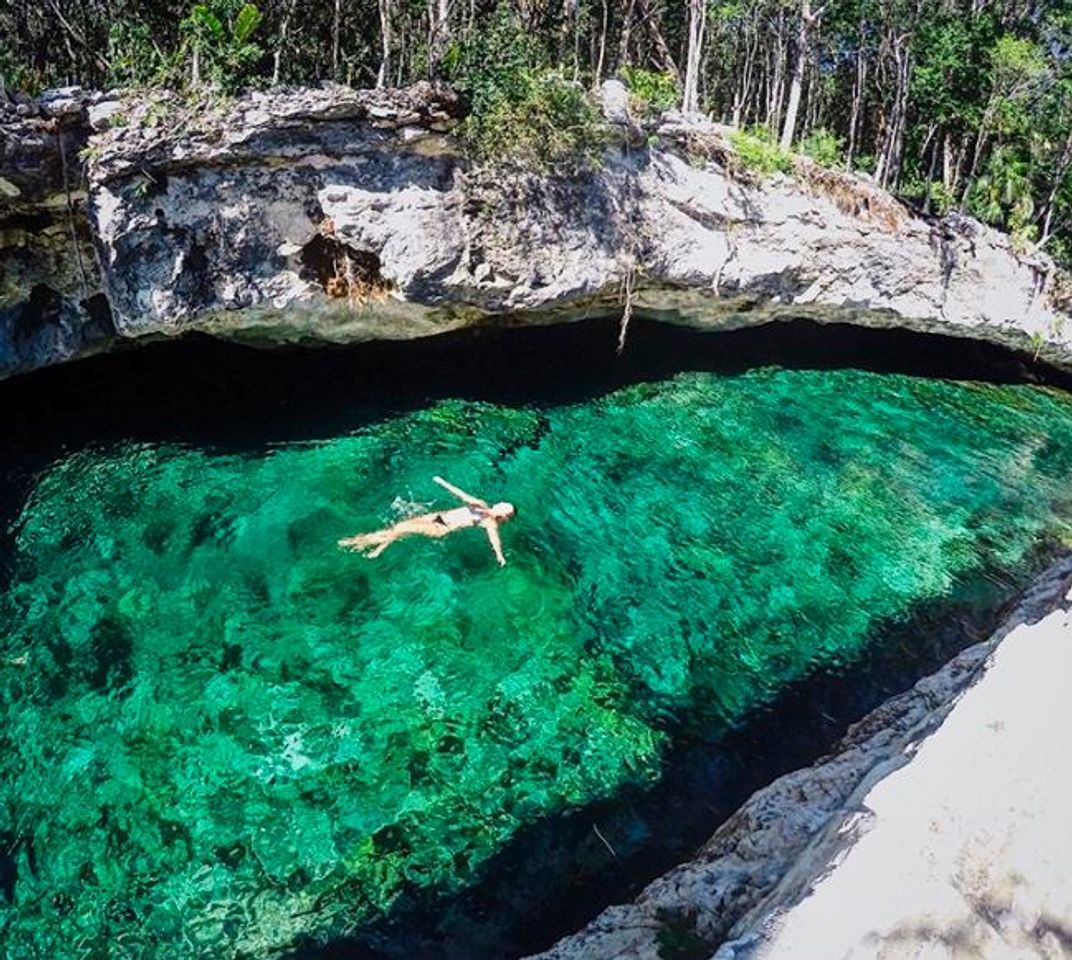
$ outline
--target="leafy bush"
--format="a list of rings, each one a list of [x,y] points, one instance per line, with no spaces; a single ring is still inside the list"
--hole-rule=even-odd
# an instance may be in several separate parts
[[[762,176],[769,176],[776,172],[793,173],[793,164],[791,155],[780,149],[771,131],[766,126],[756,126],[735,131],[729,136],[738,162],[744,169]]]
[[[545,52],[533,37],[519,27],[508,7],[500,6],[489,29],[464,44],[454,44],[443,60],[444,71],[466,100],[470,110],[461,132],[478,158],[485,161],[516,160],[538,169],[566,166],[580,167],[596,164],[604,143],[604,130],[599,110],[584,90],[549,67]]]
[[[1062,237],[1053,235],[1048,245],[1048,251],[1055,261],[1062,267],[1066,269],[1072,269],[1072,244]]]
[[[674,77],[670,73],[652,71],[633,67],[625,67],[622,71],[622,77],[631,95],[631,103],[635,112],[643,116],[656,115],[677,105],[680,98],[680,91]]]
[[[205,79],[227,91],[232,91],[249,82],[257,62],[262,57],[262,49],[250,38],[261,22],[262,15],[253,3],[243,3],[239,0],[210,0],[206,3],[195,4],[180,26],[185,45],[193,54],[198,65],[195,80]]]
[[[13,56],[6,47],[0,44],[0,89],[12,91],[22,91],[33,95],[46,85],[44,80],[30,67]]]
[[[855,157],[852,163],[852,168],[854,171],[871,175],[875,173],[877,165],[876,157],[871,154],[863,154]]]
[[[141,20],[119,19],[111,25],[108,36],[108,58],[109,67],[107,83],[112,86],[144,87],[167,83],[175,79],[179,68],[178,57],[165,55],[153,40],[151,29]]]
[[[471,116],[465,132],[474,139],[478,154],[487,159],[515,159],[541,169],[562,165],[577,167],[592,166],[597,163],[604,141],[604,133],[600,114],[582,89],[550,71],[522,75],[524,93],[515,99],[500,98],[485,114]]]
[[[929,184],[929,190],[931,209],[940,216],[945,216],[955,206],[955,198],[950,189],[946,187],[942,181],[934,181]]]
[[[832,132],[824,128],[818,128],[807,135],[800,144],[801,152],[819,164],[825,167],[834,167],[842,164],[842,140]]]
[[[928,182],[917,177],[907,177],[897,191],[899,197],[917,204],[921,207],[929,203],[929,210],[940,216],[946,215],[955,205],[955,198],[952,192],[939,180]]]
[[[988,224],[1007,229],[1015,246],[1023,247],[1037,238],[1037,227],[1034,223],[1035,205],[1032,197],[1028,163],[1010,149],[1000,146],[993,153],[982,176],[977,179],[968,198],[968,211]]]

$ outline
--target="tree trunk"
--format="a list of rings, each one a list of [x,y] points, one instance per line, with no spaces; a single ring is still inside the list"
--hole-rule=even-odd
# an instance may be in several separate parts
[[[779,10],[774,57],[773,75],[771,81],[771,94],[768,107],[767,125],[773,134],[781,128],[782,106],[785,90],[785,78],[788,55],[788,49],[784,34],[785,19],[783,10]]]
[[[575,2],[573,6],[573,28],[572,32],[573,36],[573,74],[572,79],[574,84],[579,83],[580,75],[581,26],[580,11],[580,6],[579,2]]]
[[[802,139],[806,137],[819,126],[819,117],[822,110],[822,101],[820,96],[821,86],[817,83],[818,73],[813,64],[806,79],[808,95],[805,101],[805,120],[801,132]]]
[[[857,143],[857,131],[862,118],[864,98],[866,93],[867,65],[863,44],[864,39],[863,34],[864,26],[861,22],[860,29],[859,46],[857,51],[856,66],[852,95],[852,103],[850,116],[848,142],[846,154],[846,168],[851,170]]]
[[[636,0],[629,0],[624,16],[619,42],[616,69],[619,70],[623,67],[630,65],[629,50]]]
[[[895,63],[895,94],[893,104],[886,124],[885,137],[878,155],[875,174],[876,180],[881,187],[887,188],[896,183],[899,176],[903,146],[903,137],[907,111],[907,94],[909,75],[909,55],[907,47],[907,33],[892,39],[891,47]]]
[[[932,146],[931,157],[927,177],[927,182],[923,208],[924,214],[929,214],[931,209],[932,188],[937,167],[937,163],[939,154],[939,141],[935,138]],[[936,132],[936,125],[932,124],[928,132],[927,138],[923,149],[921,155],[925,154],[927,145],[929,145]]]
[[[954,187],[954,176],[955,172],[954,153],[952,137],[949,131],[945,131],[943,138],[943,175],[942,173],[943,186],[948,194],[952,194]]]
[[[1054,211],[1057,196],[1072,163],[1072,127],[1070,129],[1064,144],[1061,156],[1056,167],[1050,192],[1047,199],[1041,237],[1039,241],[1040,245],[1048,241],[1051,234]]]
[[[381,60],[376,83],[377,88],[384,88],[390,82],[391,60],[391,17],[390,0],[378,0],[378,7],[381,30]]]
[[[689,23],[685,78],[683,88],[683,98],[682,109],[684,113],[693,113],[699,111],[699,79],[706,20],[706,0],[689,0]]]
[[[338,70],[340,46],[341,14],[341,0],[334,0],[334,8],[332,32],[332,79],[338,81]]]
[[[994,102],[990,101],[984,111],[976,138],[961,200],[962,205],[966,203],[977,173],[982,155],[989,136],[989,127],[994,110]]]
[[[275,52],[273,56],[273,70],[271,82],[273,86],[279,83],[282,53],[286,43],[290,22],[296,8],[297,0],[292,0],[285,9],[280,26],[279,37]]]
[[[802,94],[805,69],[808,57],[809,32],[813,24],[817,24],[825,9],[825,4],[816,11],[812,12],[810,0],[802,0],[800,17],[797,34],[796,53],[791,80],[785,120],[780,141],[781,150],[789,150],[793,142]]]
[[[903,159],[904,135],[907,118],[910,53],[906,42],[900,48],[898,79],[898,108],[891,147],[890,159],[887,168],[886,186],[895,190],[899,182]],[[907,35],[901,39],[907,42]]]
[[[449,21],[450,5],[449,0],[429,0],[428,5],[429,27],[428,52],[428,70],[430,79],[436,78],[439,73],[439,68],[450,40],[450,32]]]
[[[733,107],[732,122],[734,126],[740,127],[745,116],[751,95],[755,65],[755,61],[758,45],[758,37],[753,33],[746,44],[745,49],[745,60],[744,67],[739,76],[739,82],[735,96]]]
[[[658,62],[662,69],[672,75],[675,81],[680,84],[682,82],[681,73],[666,41],[659,29],[658,24],[648,4],[648,0],[635,0],[636,7],[641,16],[642,22],[650,36],[658,56]]]
[[[810,0],[803,0],[797,36],[797,49],[790,84],[786,113],[779,146],[783,150],[789,150],[793,141],[802,92],[807,42],[807,33],[811,15],[810,8]]]
[[[602,5],[602,19],[598,50],[598,56],[593,73],[593,82],[596,87],[602,82],[603,70],[605,59],[609,14],[608,7],[608,0],[603,0]]]

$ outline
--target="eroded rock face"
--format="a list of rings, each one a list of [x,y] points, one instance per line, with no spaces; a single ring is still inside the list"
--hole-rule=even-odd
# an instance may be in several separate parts
[[[638,314],[711,329],[729,329],[792,317],[906,328],[996,341],[1072,369],[1067,310],[1052,297],[1052,264],[1016,254],[1005,237],[965,218],[917,219],[868,183],[801,164],[797,176],[758,181],[737,170],[723,130],[711,124],[668,115],[642,139],[619,90],[608,90],[608,119],[621,133],[599,170],[573,176],[493,175],[474,170],[450,134],[460,112],[450,92],[425,86],[397,92],[358,92],[340,88],[254,94],[225,109],[188,113],[175,101],[121,106],[70,90],[0,116],[0,377],[101,349],[117,338],[155,337],[196,329],[259,342],[338,342],[419,336],[508,316],[511,322],[553,322],[599,311],[618,312],[629,295]],[[904,751],[935,725],[986,656],[984,647],[963,653],[948,668],[863,721],[830,759],[780,780],[741,808],[691,863],[656,881],[635,904],[613,908],[546,957],[655,958],[668,923],[681,923],[711,947],[747,929],[747,919],[776,888],[791,884],[800,853],[818,837],[830,838],[862,785],[904,759]],[[90,142],[90,128],[110,126]]]
[[[100,268],[79,290],[58,279],[52,286],[66,315],[98,291],[104,293],[118,337],[146,337],[195,329],[257,341],[351,341],[420,336],[510,314],[510,322],[549,322],[597,312],[621,312],[627,290],[637,314],[720,330],[792,316],[909,328],[994,340],[1072,366],[1064,312],[1054,303],[1050,262],[1019,257],[1003,236],[965,218],[918,219],[867,182],[801,162],[796,176],[759,180],[736,167],[724,129],[673,114],[642,131],[613,83],[605,91],[607,119],[618,135],[599,170],[565,176],[475,171],[450,134],[461,112],[453,93],[427,84],[401,91],[355,91],[342,88],[254,93],[227,107],[192,111],[167,98],[132,105],[92,104],[75,117],[65,94],[63,121],[111,123],[88,150],[88,212]],[[57,358],[13,356],[8,345],[4,360],[8,371]],[[36,258],[40,275],[56,271],[56,257]],[[12,284],[29,303],[33,277]]]
[[[188,131],[145,125],[143,116],[106,136],[91,167],[93,185],[91,211],[116,329],[124,336],[177,332],[194,324],[227,334],[253,329],[264,338],[345,342],[385,335],[412,336],[435,331],[436,325],[427,321],[428,306],[442,300],[440,277],[451,269],[455,238],[461,227],[453,145],[439,131],[453,126],[458,105],[451,94],[426,87],[395,93],[359,92],[338,88],[272,96],[254,95],[225,116],[190,117]],[[389,274],[381,269],[385,258],[393,265]]]
[[[106,343],[112,333],[85,209],[86,191],[80,154],[90,136],[86,113],[94,98],[75,87],[49,93],[36,102],[24,97],[16,101],[0,95],[0,376],[80,355]]]

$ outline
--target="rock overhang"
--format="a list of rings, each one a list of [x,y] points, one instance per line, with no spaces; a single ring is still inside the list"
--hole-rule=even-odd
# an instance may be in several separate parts
[[[726,129],[700,120],[667,114],[645,131],[608,108],[608,121],[617,132],[599,167],[565,174],[489,170],[472,164],[452,132],[462,115],[457,96],[444,88],[423,84],[401,91],[357,91],[339,87],[252,93],[229,104],[192,109],[167,95],[111,110],[110,125],[83,150],[88,201],[63,201],[62,214],[85,225],[83,243],[68,242],[69,261],[93,245],[92,277],[55,284],[72,356],[107,344],[78,341],[87,298],[104,293],[117,338],[150,338],[196,330],[247,341],[336,343],[421,336],[477,322],[543,323],[623,309],[626,297],[637,314],[717,331],[792,317],[908,329],[991,341],[1062,367],[1072,367],[1066,308],[1053,296],[1055,270],[1046,257],[1017,252],[1007,237],[964,217],[918,217],[865,180],[798,160],[796,175],[759,179],[736,164]],[[22,327],[56,322],[27,308],[29,286],[8,292],[7,326],[17,306]],[[32,346],[5,358],[8,373],[61,360],[64,350],[40,353]],[[65,112],[62,122],[86,125],[87,108]],[[34,278],[48,286],[47,266]]]

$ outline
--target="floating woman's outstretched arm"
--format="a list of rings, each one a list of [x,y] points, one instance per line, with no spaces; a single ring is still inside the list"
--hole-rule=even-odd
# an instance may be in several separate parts
[[[482,525],[486,532],[492,549],[498,562],[501,567],[506,565],[506,560],[502,548],[498,525],[495,521],[490,520],[480,525]]]
[[[473,496],[460,489],[439,476],[435,476],[431,479],[466,504],[487,508],[488,504],[483,500]]]

